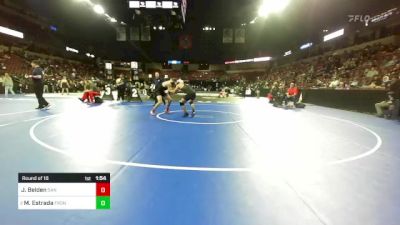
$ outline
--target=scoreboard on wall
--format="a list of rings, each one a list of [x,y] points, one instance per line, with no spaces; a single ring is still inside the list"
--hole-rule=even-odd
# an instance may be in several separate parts
[[[179,8],[179,2],[175,0],[171,1],[172,0],[162,1],[158,1],[160,0],[156,1],[130,1],[128,2],[129,6],[129,8],[135,9],[139,9],[143,8],[148,9],[178,9],[180,8],[181,12],[183,21],[185,24],[185,20],[187,8],[187,0],[181,0],[180,2],[180,6]]]
[[[25,210],[99,210],[110,209],[110,173],[18,173],[18,209]]]

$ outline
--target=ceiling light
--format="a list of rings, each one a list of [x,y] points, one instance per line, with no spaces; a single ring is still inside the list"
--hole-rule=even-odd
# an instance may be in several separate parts
[[[264,0],[258,11],[258,15],[262,17],[267,17],[269,14],[274,13],[278,13],[282,11],[289,5],[290,1],[291,0]]]
[[[100,4],[99,6],[98,4],[94,6],[93,9],[97,14],[104,14],[105,13],[104,9]]]

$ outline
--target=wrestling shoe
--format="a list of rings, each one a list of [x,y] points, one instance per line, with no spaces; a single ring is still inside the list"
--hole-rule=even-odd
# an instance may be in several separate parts
[[[155,116],[156,114],[154,110],[151,110],[150,113],[150,115]]]
[[[185,112],[183,116],[184,117],[188,117],[189,115],[189,113]]]
[[[165,112],[166,114],[170,114],[170,112],[171,114],[170,109],[166,109]]]
[[[195,115],[197,113],[194,111],[192,111],[191,115],[192,119]]]

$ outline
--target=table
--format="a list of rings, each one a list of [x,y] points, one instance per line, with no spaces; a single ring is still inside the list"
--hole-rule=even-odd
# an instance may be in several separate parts
[[[380,89],[354,89],[346,90],[324,89],[305,89],[302,91],[303,95],[303,102],[323,106],[348,110],[366,113],[375,113],[375,103],[380,102],[387,99],[387,91]]]

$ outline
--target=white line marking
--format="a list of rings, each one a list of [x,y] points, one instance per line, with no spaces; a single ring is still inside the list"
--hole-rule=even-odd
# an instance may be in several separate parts
[[[118,165],[135,167],[142,168],[159,169],[168,170],[191,171],[218,172],[254,172],[258,169],[247,167],[228,167],[200,167],[180,166],[149,164],[119,161],[115,160],[110,160],[106,159],[101,161],[104,163]],[[331,119],[351,124],[361,128],[369,132],[374,135],[377,140],[376,145],[370,150],[366,152],[356,156],[339,160],[328,162],[324,165],[329,166],[336,165],[353,161],[369,156],[378,151],[382,144],[382,140],[380,136],[370,129],[363,126],[347,120],[341,119],[335,117],[325,116],[320,115],[320,116]],[[35,134],[35,130],[37,126],[57,116],[51,116],[53,117],[46,118],[35,123],[30,129],[29,133],[32,140],[38,144],[42,146],[48,150],[59,153],[72,158],[76,157],[76,156],[64,150],[57,148],[46,143],[37,138]]]
[[[0,127],[4,127],[6,126],[13,125],[21,123],[26,122],[34,121],[47,118],[49,117],[53,117],[62,114],[60,113],[61,114],[56,114],[47,116],[39,117],[34,118],[21,121],[17,122],[10,123],[4,124],[0,124]]]
[[[374,147],[368,151],[358,155],[339,160],[332,161],[327,163],[327,165],[335,165],[353,161],[363,158],[372,154],[379,150],[383,142],[381,137],[375,132],[372,130],[368,128],[358,124],[351,121],[338,118],[329,116],[319,115],[322,117],[328,118],[334,120],[343,122],[348,123],[363,129],[368,132],[372,134],[376,139],[377,141]]]
[[[29,110],[27,111],[23,111],[10,113],[6,113],[0,114],[0,116],[6,116],[10,115],[21,114],[26,113],[39,111],[37,110]]]
[[[176,123],[187,124],[206,125],[220,125],[229,124],[233,124],[241,122],[241,120],[230,121],[226,122],[198,122],[184,121],[172,120],[161,117],[161,115],[165,114],[165,112],[164,112],[157,114],[156,118],[157,118],[164,121]],[[240,116],[240,114],[229,112],[220,111],[206,110],[198,110],[195,112],[214,112],[228,114],[232,114],[238,116]],[[174,112],[182,112],[178,110],[176,111],[171,111],[171,113]],[[196,118],[196,117],[197,116],[193,117]]]
[[[197,171],[220,172],[248,172],[252,170],[251,168],[230,168],[208,167],[194,167],[180,166],[164,165],[148,164],[140,163],[126,162],[111,160],[106,159],[101,162],[110,164],[127,166],[145,168],[159,169],[170,170],[174,170]],[[72,154],[60,149],[53,146],[49,145],[42,141],[37,138],[34,132],[37,126],[52,118],[46,118],[34,124],[30,129],[29,133],[32,140],[51,151],[56,152],[73,158],[76,157]]]

